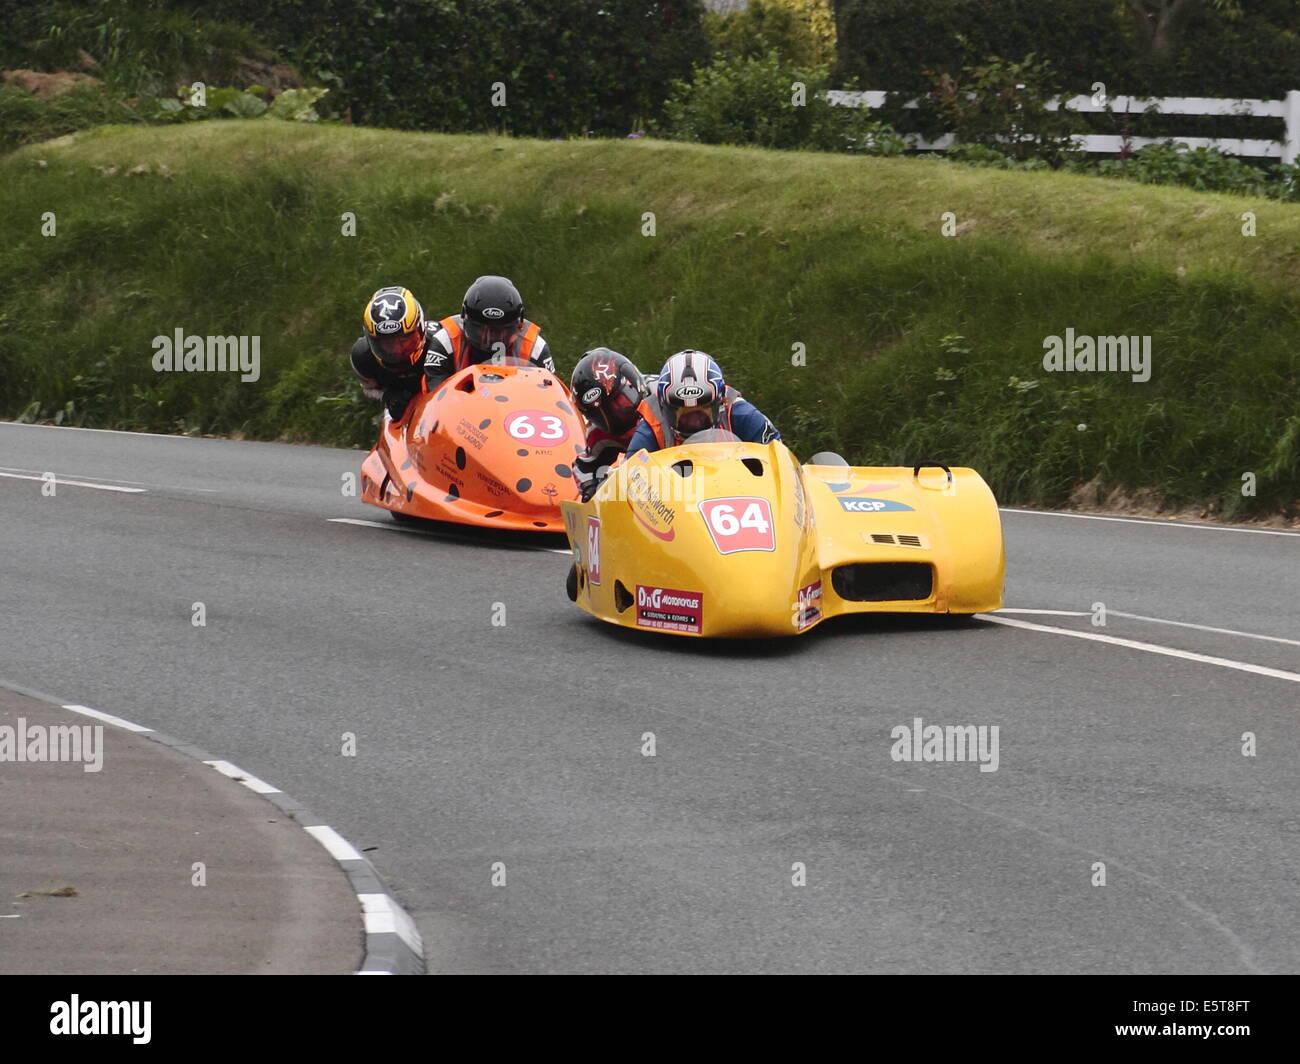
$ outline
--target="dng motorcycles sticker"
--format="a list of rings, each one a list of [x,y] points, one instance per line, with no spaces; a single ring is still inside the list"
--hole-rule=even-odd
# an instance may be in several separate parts
[[[636,622],[639,627],[699,634],[702,626],[703,596],[701,592],[687,591],[642,585],[638,585],[636,598],[637,608]]]

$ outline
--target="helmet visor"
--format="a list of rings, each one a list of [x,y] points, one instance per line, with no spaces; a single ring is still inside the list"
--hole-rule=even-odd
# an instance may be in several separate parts
[[[521,331],[521,322],[498,323],[490,324],[477,321],[467,317],[464,323],[465,336],[471,346],[479,350],[494,354],[509,355],[514,353],[514,349]]]
[[[610,429],[616,433],[626,432],[634,426],[639,418],[639,414],[636,406],[623,390],[617,390],[609,396],[606,405],[607,415]]]
[[[382,363],[393,365],[413,363],[423,350],[424,337],[418,332],[414,332],[404,335],[397,335],[369,338],[369,345],[372,352]]]
[[[673,407],[674,428],[679,438],[684,439],[695,433],[715,427],[717,419],[717,408],[713,405],[690,407]]]

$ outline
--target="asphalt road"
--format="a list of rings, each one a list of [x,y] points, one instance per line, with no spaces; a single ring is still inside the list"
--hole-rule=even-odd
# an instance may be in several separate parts
[[[1009,607],[1083,614],[1001,616],[1052,630],[940,619],[844,619],[780,644],[713,645],[619,631],[588,618],[564,598],[567,556],[486,538],[405,532],[340,490],[362,455],[330,449],[0,425],[0,678],[57,694],[188,739],[293,794],[368,854],[420,927],[432,971],[1294,972],[1300,969],[1300,785],[1300,535],[1005,512]],[[999,726],[999,766],[894,762],[890,730],[916,719],[939,724]],[[79,481],[42,496],[42,472]],[[657,756],[642,757],[643,733],[654,732]],[[345,733],[356,735],[356,757],[341,756]],[[1254,733],[1256,756],[1242,756],[1243,733]],[[1103,628],[1089,614],[1098,601],[1109,611]]]

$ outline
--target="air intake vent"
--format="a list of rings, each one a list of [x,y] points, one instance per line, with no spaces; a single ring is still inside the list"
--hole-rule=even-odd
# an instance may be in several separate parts
[[[927,538],[917,534],[895,534],[862,532],[862,538],[865,542],[875,545],[890,545],[915,548],[929,549],[929,543]]]
[[[845,601],[916,601],[928,599],[932,595],[933,581],[933,567],[926,563],[904,562],[887,562],[883,563],[860,563],[837,567],[832,574],[832,585],[836,593]]]
[[[618,612],[622,613],[633,603],[634,597],[620,581],[616,581],[614,590],[615,592],[615,607]]]

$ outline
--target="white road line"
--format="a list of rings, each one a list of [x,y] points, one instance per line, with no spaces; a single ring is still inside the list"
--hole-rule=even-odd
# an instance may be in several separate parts
[[[389,933],[396,933],[407,946],[417,953],[422,953],[422,943],[417,930],[407,914],[399,907],[395,906],[387,895],[377,893],[357,894],[362,905],[366,932],[374,934]]]
[[[465,538],[470,532],[458,533],[447,533],[414,527],[404,526],[395,522],[389,522],[350,518],[332,518],[327,520],[332,523],[338,523],[379,528],[386,530],[421,535],[446,541],[458,538]],[[530,547],[526,544],[511,544],[512,547],[570,555],[572,550],[566,548]],[[466,526],[467,530],[478,526]]]
[[[1086,611],[1077,611],[1042,609],[1012,608],[1004,607],[998,610],[999,614],[1009,613],[1016,614],[1050,615],[1057,616],[1090,616],[1091,614]]]
[[[313,836],[337,861],[363,860],[362,855],[346,840],[329,826],[323,825],[307,826],[303,829]]]
[[[144,488],[159,488],[165,490],[185,492],[218,493],[218,489],[188,488],[175,487],[149,482],[141,482],[119,478],[107,478],[84,474],[77,474],[79,479],[100,483],[109,483],[138,486]],[[33,469],[17,467],[0,467],[0,472],[44,475],[44,471]]]
[[[94,718],[135,733],[151,733],[153,729],[139,725],[116,716],[91,708],[75,704],[65,704],[61,708]]]
[[[1229,659],[1199,654],[1160,645],[1124,639],[1093,632],[1054,627],[987,614],[978,614],[980,618],[996,623],[1028,630],[1094,641],[1236,670],[1300,683],[1300,674]]]
[[[20,422],[0,421],[0,426],[41,429],[54,429],[64,431],[80,431],[121,435],[173,439],[197,439],[203,437],[194,437],[178,434],[167,434],[93,428],[78,426],[63,426],[49,425]]]
[[[282,793],[279,789],[240,769],[228,761],[220,760],[204,761],[204,763],[231,779],[240,783],[259,794],[277,794]]]
[[[1159,527],[1167,527],[1256,534],[1264,534],[1296,538],[1300,538],[1300,532],[1279,530],[1246,528],[1237,526],[1229,526],[1148,519],[1125,518],[1042,510],[1029,510],[1004,507],[1000,507],[1001,512],[1010,513],[1062,517],[1079,519],[1128,523]]]
[[[379,528],[389,531],[403,532],[430,536],[438,534],[426,529],[407,527],[393,522],[389,522],[350,518],[333,518],[327,520],[332,523],[338,523]]]
[[[1300,646],[1300,640],[1291,639],[1204,625],[1133,614],[1114,610],[1107,610],[1108,615],[1149,622],[1182,627],[1219,634],[1225,634],[1274,642],[1295,646]]]
[[[71,486],[126,493],[146,493],[147,488],[131,487],[81,481],[62,478],[56,475],[53,481],[57,486]],[[47,479],[43,476],[18,474],[6,472],[0,472],[0,477],[15,479],[35,481],[42,481]]]

